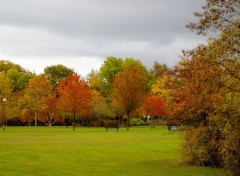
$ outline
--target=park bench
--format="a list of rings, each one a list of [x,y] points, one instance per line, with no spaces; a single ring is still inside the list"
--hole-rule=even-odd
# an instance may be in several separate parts
[[[179,131],[180,130],[180,126],[176,125],[172,125],[171,127],[171,131]]]
[[[119,121],[117,120],[106,120],[108,121],[104,121],[104,125],[107,132],[109,128],[112,128],[117,130],[118,131],[120,127]]]

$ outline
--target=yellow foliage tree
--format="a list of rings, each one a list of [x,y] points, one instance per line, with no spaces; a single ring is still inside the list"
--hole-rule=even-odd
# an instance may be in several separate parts
[[[25,88],[24,96],[22,100],[22,106],[29,111],[33,113],[34,113],[35,128],[36,130],[37,126],[38,114],[45,111],[47,109],[47,105],[46,101],[49,96],[51,92],[51,85],[47,78],[41,76],[37,76],[35,77],[29,81],[29,83],[26,89]]]

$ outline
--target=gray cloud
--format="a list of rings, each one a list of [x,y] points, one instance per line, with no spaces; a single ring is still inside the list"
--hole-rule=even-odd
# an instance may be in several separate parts
[[[193,1],[191,0],[130,0],[119,0],[115,1],[109,0],[23,0],[1,0],[0,23],[0,54],[14,58],[24,57],[33,58],[39,57],[44,58],[58,57],[62,59],[69,57],[79,58],[79,63],[81,58],[93,57],[103,59],[110,55],[121,57],[133,57],[141,59],[146,65],[150,66],[155,59],[173,66],[178,59],[177,56],[182,48],[191,48],[199,42],[205,41],[204,39],[193,34],[184,27],[189,22],[196,20],[192,15],[193,11],[201,9],[204,0]]]

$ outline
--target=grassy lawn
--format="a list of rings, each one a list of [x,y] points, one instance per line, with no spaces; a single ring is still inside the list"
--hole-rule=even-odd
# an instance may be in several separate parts
[[[117,132],[114,128],[106,132],[104,128],[91,128],[77,127],[74,133],[71,128],[61,127],[38,127],[36,132],[34,128],[24,127],[7,127],[5,132],[0,131],[0,175],[3,176],[77,176],[93,176],[104,175],[108,176],[127,175],[145,176],[149,175],[164,176],[210,176],[208,175],[220,176],[227,175],[222,169],[198,167],[190,167],[180,164],[181,160],[181,152],[180,148],[182,140],[180,132],[168,132],[166,128],[157,127],[153,130],[148,127],[133,127],[128,131],[124,128]]]

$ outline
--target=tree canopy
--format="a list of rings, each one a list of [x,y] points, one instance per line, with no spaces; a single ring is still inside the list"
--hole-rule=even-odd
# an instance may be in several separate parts
[[[59,94],[59,108],[63,111],[68,112],[72,118],[73,116],[73,131],[75,131],[75,124],[76,116],[86,116],[90,114],[92,109],[91,105],[92,97],[92,92],[89,88],[86,82],[76,73],[72,75],[67,77],[61,81],[60,82],[57,91]]]
[[[127,124],[127,130],[129,127],[129,121],[130,115],[136,111],[141,105],[144,99],[145,95],[145,90],[144,90],[146,83],[146,75],[139,68],[135,67],[129,67],[124,71],[120,73],[114,78],[112,90],[113,97],[113,101],[117,107],[121,109],[127,116],[128,121]]]
[[[37,123],[38,115],[42,112],[44,112],[47,108],[47,103],[46,101],[51,92],[51,87],[50,82],[46,78],[41,76],[37,76],[30,80],[26,89],[25,88],[24,96],[22,101],[22,105],[24,109],[33,113],[34,113],[35,124],[35,128],[37,127]]]
[[[66,66],[59,64],[58,65],[54,65],[46,67],[44,70],[44,76],[45,74],[50,81],[51,85],[55,88],[56,88],[57,84],[63,79],[68,76],[73,74],[73,70],[69,68],[66,67]]]

